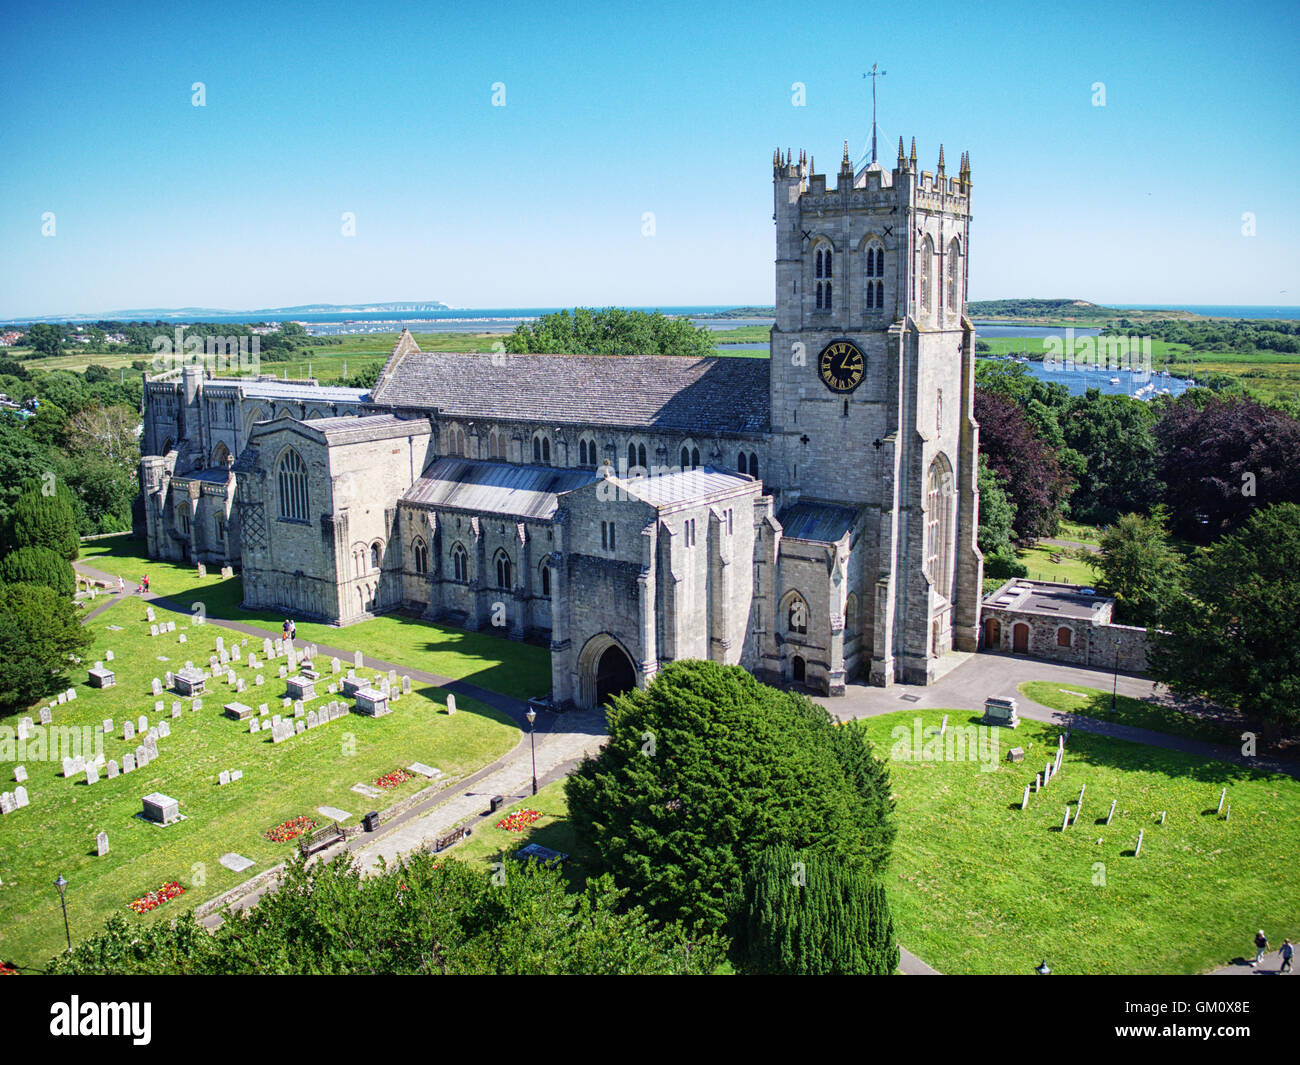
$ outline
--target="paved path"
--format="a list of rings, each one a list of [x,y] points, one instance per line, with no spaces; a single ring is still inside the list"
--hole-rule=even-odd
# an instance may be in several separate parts
[[[1247,975],[1266,976],[1291,975],[1280,971],[1282,962],[1279,949],[1265,955],[1264,959],[1256,967],[1251,965],[1254,956],[1240,958],[1229,965],[1213,970],[1209,975]],[[1292,963],[1294,968],[1298,960],[1293,957]]]

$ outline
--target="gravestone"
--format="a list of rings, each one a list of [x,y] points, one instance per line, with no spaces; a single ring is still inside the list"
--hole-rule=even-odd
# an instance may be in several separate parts
[[[247,858],[234,852],[230,852],[221,856],[219,861],[222,866],[236,873],[241,873],[256,864],[253,860]]]
[[[287,666],[281,665],[278,670],[278,675],[280,679],[284,679],[288,676],[288,671]]]
[[[225,680],[228,685],[233,685],[236,683],[237,675],[233,670],[227,670],[225,676]]]
[[[231,653],[233,660],[237,662],[242,661],[242,652],[239,644],[235,644],[232,648]]]
[[[164,686],[169,689],[174,686],[174,677],[171,671],[166,671],[164,677]]]
[[[1135,847],[1134,857],[1139,856],[1143,840],[1144,833],[1144,829],[1140,829],[1138,838]]]
[[[15,804],[13,796],[10,792],[0,793],[0,815],[7,815],[13,812],[17,808]]]
[[[85,767],[85,779],[87,785],[92,785],[98,783],[99,779],[98,767],[93,763]]]
[[[360,713],[375,717],[383,716],[390,712],[388,694],[373,688],[361,688],[356,693],[355,709]]]
[[[162,695],[163,691],[162,682],[160,678],[154,677],[151,681],[152,692],[155,698]]]
[[[359,669],[363,667],[364,659],[361,651],[358,650],[354,652],[354,667]]]
[[[219,773],[218,782],[219,786],[224,786],[230,784],[230,774],[228,770],[224,770]]]
[[[1216,816],[1221,816],[1226,795],[1226,786],[1221,791],[1220,797],[1216,811]]]
[[[28,793],[25,786],[20,785],[14,789],[13,797],[16,808],[23,808],[29,805]]]
[[[295,718],[302,718],[304,715],[304,708],[303,703],[299,700],[295,700],[293,703],[293,714]]]
[[[456,714],[456,703],[454,693],[448,692],[446,700],[446,708],[448,716]]]
[[[134,771],[136,767],[133,753],[128,752],[123,755],[122,766],[122,774],[128,774]]]
[[[155,621],[155,613],[153,607],[148,607],[146,610],[146,617],[147,621],[151,622]]]
[[[287,709],[291,708],[293,701],[287,696],[282,698],[282,708]]]
[[[102,723],[102,731],[104,735],[109,735],[113,733],[115,726],[113,718],[105,718]]]
[[[187,642],[187,638],[186,634],[182,633],[178,635],[178,643],[183,644]]]
[[[220,575],[223,580],[233,578],[233,567],[227,565],[222,567],[221,566]]]
[[[161,739],[170,737],[170,722],[165,720],[160,722],[157,728],[157,738]]]
[[[139,715],[136,725],[137,734],[147,733],[149,727],[147,715]]]
[[[272,741],[277,744],[293,736],[293,729],[291,724],[286,721],[274,723],[272,727]]]
[[[67,702],[75,701],[77,697],[77,692],[75,688],[71,688],[67,690]]]
[[[263,653],[264,657],[269,659],[273,653],[273,645],[270,638],[263,638],[262,645]]]
[[[1078,801],[1077,799],[1078,804],[1082,803],[1086,789],[1086,783],[1081,785]]]
[[[246,689],[246,683],[244,678],[238,678],[236,682],[236,693],[243,693]]]
[[[167,623],[167,629],[170,633],[175,631],[175,621],[170,619]]]
[[[1030,790],[1030,785],[1026,784],[1022,798],[1021,809],[1022,811],[1026,809],[1029,800]]]
[[[260,719],[255,717],[249,720],[250,729],[249,727],[250,734],[256,734],[260,729]]]
[[[315,729],[319,723],[319,719],[315,711],[313,710],[306,713],[306,725],[308,729]]]
[[[195,698],[192,702],[192,710],[197,711],[202,709],[203,702],[201,698]]]
[[[1113,817],[1117,802],[1117,800],[1112,800],[1111,806],[1105,821],[1105,825],[1109,826]]]
[[[1025,753],[1025,749],[1017,747],[1009,750],[1008,755],[1008,760],[1015,763],[1019,763],[1024,761]]]
[[[231,781],[233,782],[241,780],[243,774],[241,769],[236,769],[231,772]]]
[[[123,736],[123,741],[132,741],[135,737],[135,727],[133,722],[129,720],[124,723]]]
[[[1069,825],[1071,813],[1069,806],[1065,806],[1065,813],[1061,831],[1064,832]]]
[[[986,725],[1013,728],[1018,728],[1019,722],[1016,699],[1004,697],[990,697],[985,700],[984,711],[981,723]]]
[[[159,792],[154,792],[144,797],[142,801],[142,814],[144,819],[157,824],[166,825],[174,823],[180,819],[178,801]]]
[[[14,769],[14,780],[18,783],[23,783],[27,781],[28,777],[27,771],[24,765],[17,765]]]
[[[110,649],[105,651],[105,661],[114,661],[114,652]]]
[[[17,740],[22,741],[27,740],[30,736],[32,726],[30,718],[25,718],[19,721],[17,728]]]
[[[238,721],[246,720],[254,715],[253,709],[248,705],[238,702],[231,702],[224,705],[223,711],[226,716]]]
[[[327,687],[327,693],[331,695],[337,694],[337,685],[334,683],[330,683]]]
[[[108,760],[106,768],[106,774],[108,779],[113,779],[117,778],[120,772],[119,766],[116,760]]]
[[[150,633],[152,637],[157,637],[159,634],[158,626],[155,624],[150,626]]]
[[[97,856],[101,857],[109,854],[109,839],[106,832],[100,831],[96,837]]]
[[[341,666],[340,660],[336,657],[331,657],[331,670],[332,674],[337,674],[340,672]]]
[[[225,644],[223,636],[219,635],[216,639],[215,646],[217,653],[220,655],[225,653]]]
[[[259,704],[258,711],[260,716],[266,716],[269,712],[269,708],[267,703]]]
[[[149,750],[142,744],[136,747],[134,752],[136,767],[142,768],[148,765],[149,759]]]
[[[264,686],[264,675],[260,673],[255,676],[255,686]]]
[[[111,670],[97,667],[93,668],[88,671],[88,684],[92,687],[101,689],[111,687],[115,685],[115,673]]]
[[[300,734],[304,732],[306,727],[305,725],[305,721],[297,718],[294,723],[295,727],[295,733]]]
[[[52,721],[52,713],[48,707],[42,707],[39,712],[40,725],[49,725]]]
[[[197,575],[199,579],[206,579],[206,566],[202,563],[198,563],[196,567],[197,571]]]

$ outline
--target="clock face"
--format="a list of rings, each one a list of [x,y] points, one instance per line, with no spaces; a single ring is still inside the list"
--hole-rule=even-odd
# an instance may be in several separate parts
[[[829,343],[819,356],[819,376],[828,389],[837,393],[849,393],[858,387],[864,377],[865,358],[860,349],[849,340],[836,340]]]

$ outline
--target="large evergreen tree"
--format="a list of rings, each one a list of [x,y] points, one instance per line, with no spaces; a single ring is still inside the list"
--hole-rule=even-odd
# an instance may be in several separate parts
[[[750,873],[746,901],[746,942],[745,971],[757,974],[794,975],[891,975],[897,970],[899,954],[885,890],[862,865],[844,865],[821,854],[780,846],[764,849]]]
[[[8,540],[12,549],[31,546],[48,548],[67,560],[77,559],[79,552],[79,538],[76,514],[71,495],[65,484],[54,481],[54,490],[46,492],[46,482],[34,482],[16,499],[11,516]]]
[[[39,584],[50,588],[63,597],[71,598],[75,590],[75,574],[68,561],[47,547],[37,546],[26,546],[6,554],[0,561],[0,581],[10,584],[18,583]]]
[[[80,624],[70,599],[43,585],[19,583],[0,586],[0,714],[14,713],[61,688],[65,688],[69,656],[86,650],[93,641],[90,632]]]
[[[615,698],[609,713],[609,742],[597,758],[587,760],[567,781],[570,817],[578,836],[599,854],[602,867],[656,918],[743,937],[744,878],[765,847],[783,845],[817,851],[832,860],[880,872],[888,860],[895,830],[887,771],[873,757],[865,735],[841,734],[825,710],[805,697],[762,685],[742,668],[686,659],[666,665],[648,687]]]
[[[1161,620],[1169,635],[1156,635],[1150,658],[1150,672],[1176,692],[1202,695],[1293,731],[1300,725],[1300,616],[1300,505],[1289,503],[1267,507],[1255,513],[1241,530],[1196,553],[1189,566],[1185,594],[1171,600]]]

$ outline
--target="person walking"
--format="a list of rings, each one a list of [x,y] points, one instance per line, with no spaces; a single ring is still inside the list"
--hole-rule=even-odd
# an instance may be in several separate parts
[[[287,642],[289,639],[290,628],[288,619],[285,619],[282,625],[282,640]]]
[[[1280,951],[1282,962],[1279,972],[1291,973],[1292,969],[1292,961],[1294,952],[1294,948],[1289,938],[1285,938]]]
[[[1257,955],[1255,961],[1251,963],[1253,967],[1257,966],[1262,960],[1268,949],[1268,941],[1263,929],[1260,929],[1257,934],[1254,941],[1257,949]]]
[[[288,626],[289,638],[292,643],[296,638],[296,624],[291,618],[288,622]]]
[[[142,577],[144,591],[147,595],[149,591],[149,578],[147,574],[144,574]]]
[[[125,586],[123,578],[119,575],[117,580],[118,586],[118,590],[119,594],[124,594],[125,590]]]

